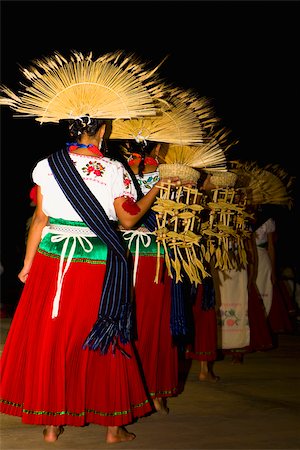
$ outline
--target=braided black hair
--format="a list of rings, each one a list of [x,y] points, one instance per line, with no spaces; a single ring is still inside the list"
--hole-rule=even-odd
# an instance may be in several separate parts
[[[86,114],[86,115],[79,117],[75,119],[69,119],[68,122],[70,136],[77,139],[81,135],[85,132],[89,136],[94,136],[102,125],[107,123],[105,119],[93,118]]]
[[[137,192],[137,198],[138,200],[142,198],[143,194],[139,183],[132,169],[129,164],[127,159],[124,154],[124,153],[121,148],[121,144],[113,141],[109,141],[109,146],[107,146],[105,156],[106,156],[114,160],[116,160],[122,163],[126,170],[129,174],[131,178]]]

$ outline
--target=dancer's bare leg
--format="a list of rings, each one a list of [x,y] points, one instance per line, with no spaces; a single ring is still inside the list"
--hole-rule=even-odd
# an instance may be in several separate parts
[[[135,434],[133,433],[128,432],[125,427],[114,426],[111,426],[107,427],[106,439],[106,443],[107,443],[111,444],[121,442],[130,441],[135,439]]]
[[[169,412],[169,408],[168,408],[166,403],[166,399],[159,397],[153,399],[154,406],[157,412],[158,412],[161,414],[167,415]]]
[[[220,377],[214,374],[213,369],[213,362],[211,361],[200,361],[200,366],[199,381],[205,381],[212,382],[216,382],[220,380]]]

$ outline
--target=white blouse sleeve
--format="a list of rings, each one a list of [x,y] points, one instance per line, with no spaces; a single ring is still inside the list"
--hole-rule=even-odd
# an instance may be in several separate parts
[[[266,224],[266,234],[275,232],[275,230],[276,228],[274,219],[270,218],[269,218],[266,223],[265,226]]]
[[[35,167],[33,168],[32,175],[32,179],[34,183],[40,186],[43,184],[43,181],[49,172],[49,167],[48,163],[46,159],[44,159],[36,163]]]
[[[112,191],[113,199],[120,197],[129,197],[135,199],[137,198],[137,193],[132,180],[129,174],[121,163],[116,166],[116,170],[114,175],[114,179],[112,185]]]

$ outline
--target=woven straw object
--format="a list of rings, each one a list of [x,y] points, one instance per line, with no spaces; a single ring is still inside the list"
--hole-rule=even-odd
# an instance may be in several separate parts
[[[211,105],[207,97],[199,98],[191,91],[184,91],[176,88],[164,87],[166,93],[163,98],[159,99],[159,103],[160,113],[156,117],[126,120],[119,119],[114,122],[111,134],[109,139],[124,139],[122,140],[134,139],[138,142],[143,142],[152,141],[162,143],[167,143],[181,145],[196,145],[203,142],[207,127],[218,120],[213,114]]]
[[[113,119],[146,116],[154,116],[157,112],[156,100],[163,95],[163,85],[159,81],[154,69],[150,71],[145,70],[145,64],[141,63],[137,57],[132,54],[128,57],[124,52],[110,53],[93,60],[92,53],[85,55],[74,50],[68,60],[56,51],[51,57],[34,60],[31,67],[21,69],[26,82],[22,84],[23,90],[16,94],[4,85],[0,86],[0,104],[8,106],[17,112],[17,116],[34,117],[39,123],[50,122],[57,122],[64,119],[74,119],[88,114],[94,118]]]
[[[160,164],[165,166],[164,171],[167,176],[167,171],[169,171],[169,176],[173,176],[174,171],[178,171],[183,172],[183,166],[188,167],[194,170],[190,170],[190,174],[195,178],[197,172],[197,181],[200,176],[200,172],[194,169],[207,170],[214,170],[223,172],[227,170],[225,154],[220,146],[211,138],[204,143],[196,146],[190,146],[186,145],[182,146],[174,145],[169,145],[166,150],[161,148],[158,156]],[[176,169],[172,169],[173,165]]]
[[[201,244],[203,236],[198,233],[199,226],[202,221],[201,213],[204,208],[204,205],[206,196],[196,188],[180,185],[173,185],[168,182],[160,187],[160,193],[156,200],[152,210],[156,212],[157,227],[155,231],[157,246],[157,262],[155,283],[159,283],[160,265],[160,250],[161,246],[164,248],[165,264],[170,277],[174,279],[176,283],[183,281],[184,274],[188,276],[191,282],[197,284],[202,283],[203,278],[209,276],[205,268],[204,257]]]
[[[171,177],[178,177],[182,180],[189,181],[196,183],[200,177],[200,172],[186,165],[182,164],[160,164],[158,167],[160,178],[164,178],[167,179]]]
[[[221,172],[223,173],[218,172],[214,172],[211,177],[210,180],[211,183],[217,187],[215,188],[230,187],[234,187],[237,179],[238,177],[235,173],[231,172],[227,171],[229,172]]]
[[[253,205],[260,204],[274,204],[286,206],[290,209],[293,205],[293,189],[294,177],[292,177],[282,168],[277,164],[269,164],[260,168],[256,162],[246,162],[232,161],[231,164],[233,168],[232,169],[237,175],[239,180],[247,180],[247,193],[248,203]]]

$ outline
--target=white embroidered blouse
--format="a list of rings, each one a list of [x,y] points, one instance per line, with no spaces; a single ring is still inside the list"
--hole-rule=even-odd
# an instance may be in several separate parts
[[[267,243],[268,239],[268,234],[271,233],[275,232],[276,228],[274,219],[270,218],[265,222],[257,229],[255,233],[256,245],[261,245]]]
[[[130,177],[122,164],[105,157],[88,156],[71,153],[69,154],[76,168],[89,188],[101,204],[110,220],[116,221],[117,219],[113,203],[116,198],[124,196],[136,199],[137,194]],[[32,172],[32,178],[34,183],[40,186],[43,197],[43,202],[42,207],[45,214],[50,217],[63,219],[73,221],[83,221],[69,202],[60,188],[53,175],[48,162],[47,157],[37,163]]]

